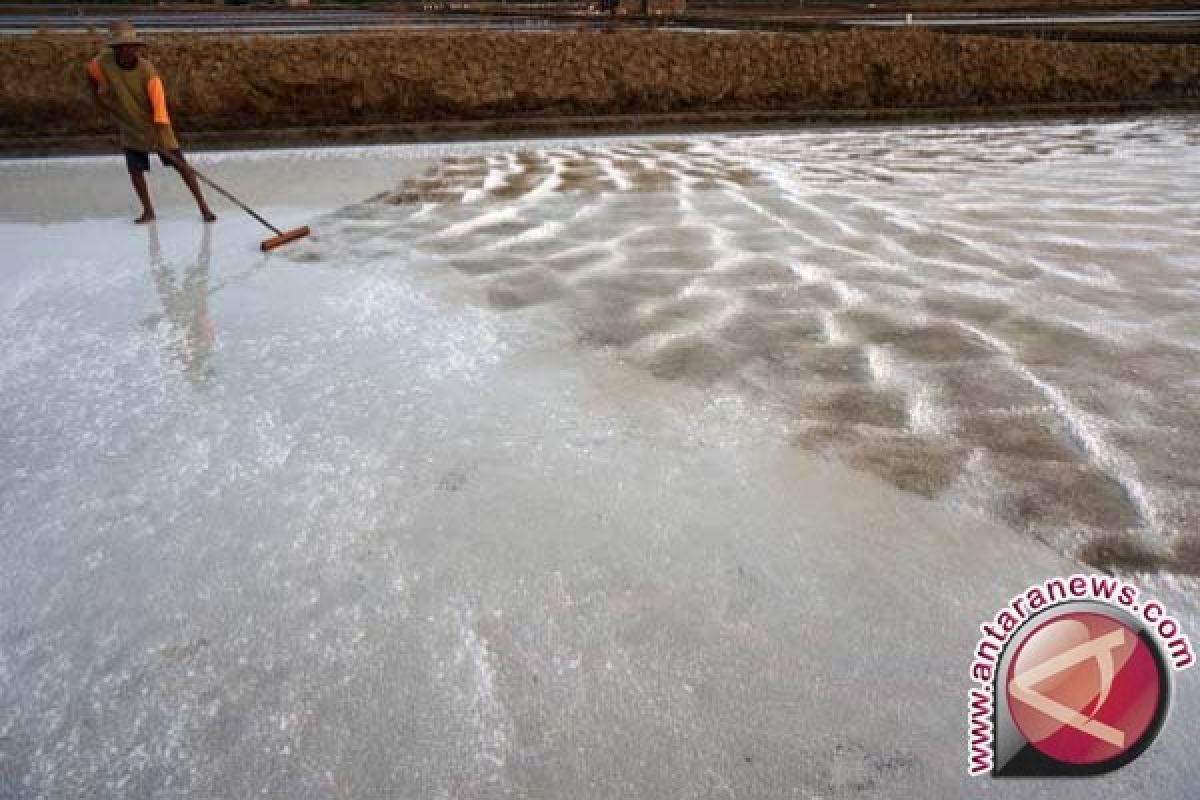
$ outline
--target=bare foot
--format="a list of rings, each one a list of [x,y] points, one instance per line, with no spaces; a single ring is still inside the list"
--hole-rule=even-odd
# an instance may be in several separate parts
[[[215,214],[211,210],[203,209],[201,213],[203,221],[207,223],[215,222],[217,218]]]
[[[134,224],[145,224],[155,220],[155,215],[151,212],[144,212],[141,216],[134,220]]]

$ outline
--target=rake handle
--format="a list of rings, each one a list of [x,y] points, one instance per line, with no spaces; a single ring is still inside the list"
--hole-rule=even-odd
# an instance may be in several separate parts
[[[283,236],[282,231],[273,225],[244,203],[222,187],[186,163],[176,157],[174,153],[164,150],[158,150],[159,154],[170,161],[176,168],[190,173],[194,175],[206,184],[232,202],[278,236]]]

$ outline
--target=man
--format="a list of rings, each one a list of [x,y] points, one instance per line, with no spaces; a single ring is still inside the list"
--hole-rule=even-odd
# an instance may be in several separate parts
[[[193,196],[204,220],[209,223],[216,219],[206,202],[194,174],[187,166],[170,122],[162,80],[154,66],[140,54],[145,43],[139,39],[132,25],[126,21],[113,24],[110,39],[105,49],[87,64],[87,74],[95,102],[112,116],[118,127],[132,184],[143,208],[143,213],[134,222],[143,224],[155,219],[145,176],[150,164],[150,152],[158,152],[163,165],[176,168]]]

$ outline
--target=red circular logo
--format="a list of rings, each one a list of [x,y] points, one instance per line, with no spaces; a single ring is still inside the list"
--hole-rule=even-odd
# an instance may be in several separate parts
[[[1117,758],[1135,748],[1152,730],[1166,693],[1158,661],[1150,647],[1137,632],[1118,620],[1103,613],[1081,611],[1061,615],[1044,623],[1024,639],[1011,662],[1005,684],[1011,718],[1028,743],[1048,757],[1068,764],[1091,765]]]

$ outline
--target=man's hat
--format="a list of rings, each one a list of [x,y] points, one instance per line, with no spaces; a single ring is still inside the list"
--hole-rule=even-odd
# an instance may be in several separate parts
[[[112,24],[109,33],[109,39],[107,43],[108,47],[115,47],[121,45],[132,45],[145,46],[145,42],[139,38],[132,24],[127,21],[119,21]]]

